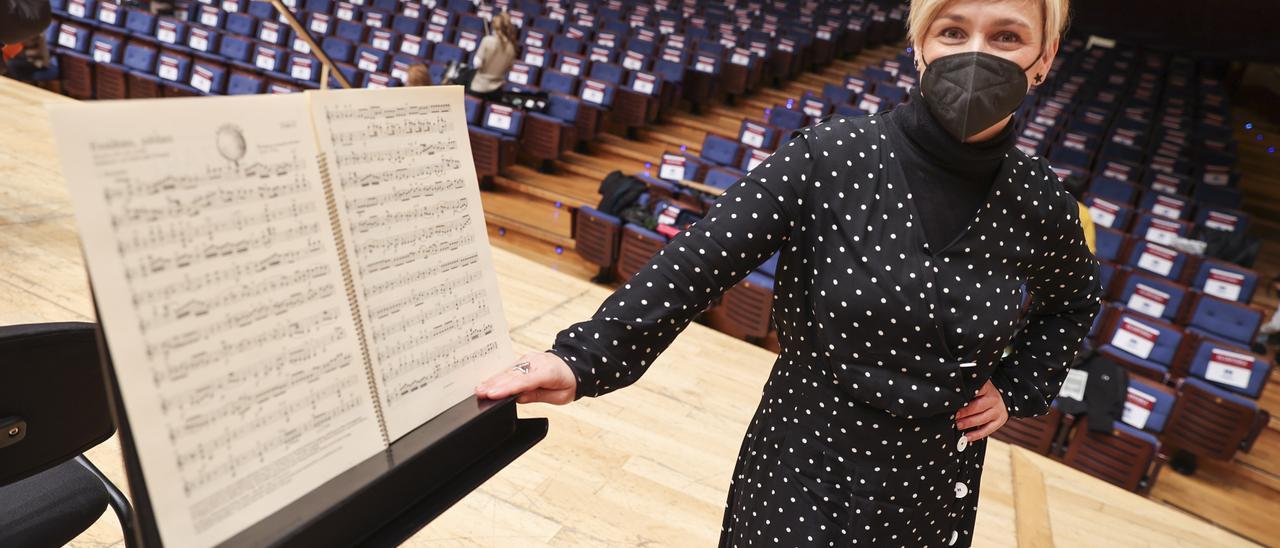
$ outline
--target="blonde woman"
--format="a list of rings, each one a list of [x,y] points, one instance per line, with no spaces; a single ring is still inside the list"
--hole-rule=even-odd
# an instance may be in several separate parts
[[[563,329],[547,352],[533,353],[476,387],[477,396],[565,404],[585,396],[597,397],[635,382],[694,316],[777,251],[773,314],[781,349],[739,453],[722,523],[721,546],[965,546],[972,543],[986,438],[1012,417],[1046,414],[1100,305],[1099,265],[1085,244],[1075,202],[1042,158],[1028,157],[1014,146],[1012,115],[1032,86],[1045,81],[1066,23],[1068,0],[914,0],[909,17],[909,33],[922,77],[908,104],[872,116],[833,118],[803,130],[721,195],[704,219],[678,235],[597,310],[592,318]],[[1034,299],[1024,328],[1017,330],[1023,284]]]
[[[494,97],[505,82],[518,54],[518,31],[512,22],[508,12],[503,11],[493,17],[490,27],[490,32],[479,43],[474,53],[471,64],[475,74],[466,85],[467,93],[486,99]]]

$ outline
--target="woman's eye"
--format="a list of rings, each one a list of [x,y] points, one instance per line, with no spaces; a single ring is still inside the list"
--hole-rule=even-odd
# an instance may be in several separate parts
[[[996,40],[1000,42],[1011,43],[1018,43],[1022,41],[1020,36],[1015,33],[1011,32],[1003,32],[996,35]]]
[[[956,40],[962,40],[965,36],[964,32],[960,29],[952,27],[945,29],[941,32],[940,36],[944,38]]]

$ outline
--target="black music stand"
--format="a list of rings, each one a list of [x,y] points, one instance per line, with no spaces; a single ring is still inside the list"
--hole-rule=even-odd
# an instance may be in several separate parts
[[[549,426],[546,418],[517,419],[515,398],[479,400],[473,395],[392,443],[389,449],[372,457],[342,473],[268,517],[223,542],[222,546],[394,546],[404,541],[545,437]],[[113,417],[118,428],[125,468],[134,508],[134,529],[138,546],[153,547],[162,546],[148,493],[101,322],[98,323],[98,340]],[[95,316],[99,314],[94,297]]]

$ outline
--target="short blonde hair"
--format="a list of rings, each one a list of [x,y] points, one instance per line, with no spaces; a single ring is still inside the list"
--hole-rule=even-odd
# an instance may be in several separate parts
[[[907,21],[907,38],[914,47],[922,42],[923,34],[942,9],[950,0],[911,0],[909,13]],[[1043,20],[1044,47],[1049,47],[1053,42],[1064,34],[1069,20],[1069,8],[1070,0],[1024,0],[1028,2],[1039,2],[1042,6]]]

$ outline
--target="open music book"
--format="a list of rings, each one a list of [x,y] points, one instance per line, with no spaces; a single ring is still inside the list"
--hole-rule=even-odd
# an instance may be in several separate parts
[[[512,354],[490,253],[459,86],[209,98],[112,101],[49,106],[50,114],[118,384],[162,541],[171,546],[206,546],[222,542],[356,464],[387,449],[390,443],[472,394],[476,383],[505,367]]]

